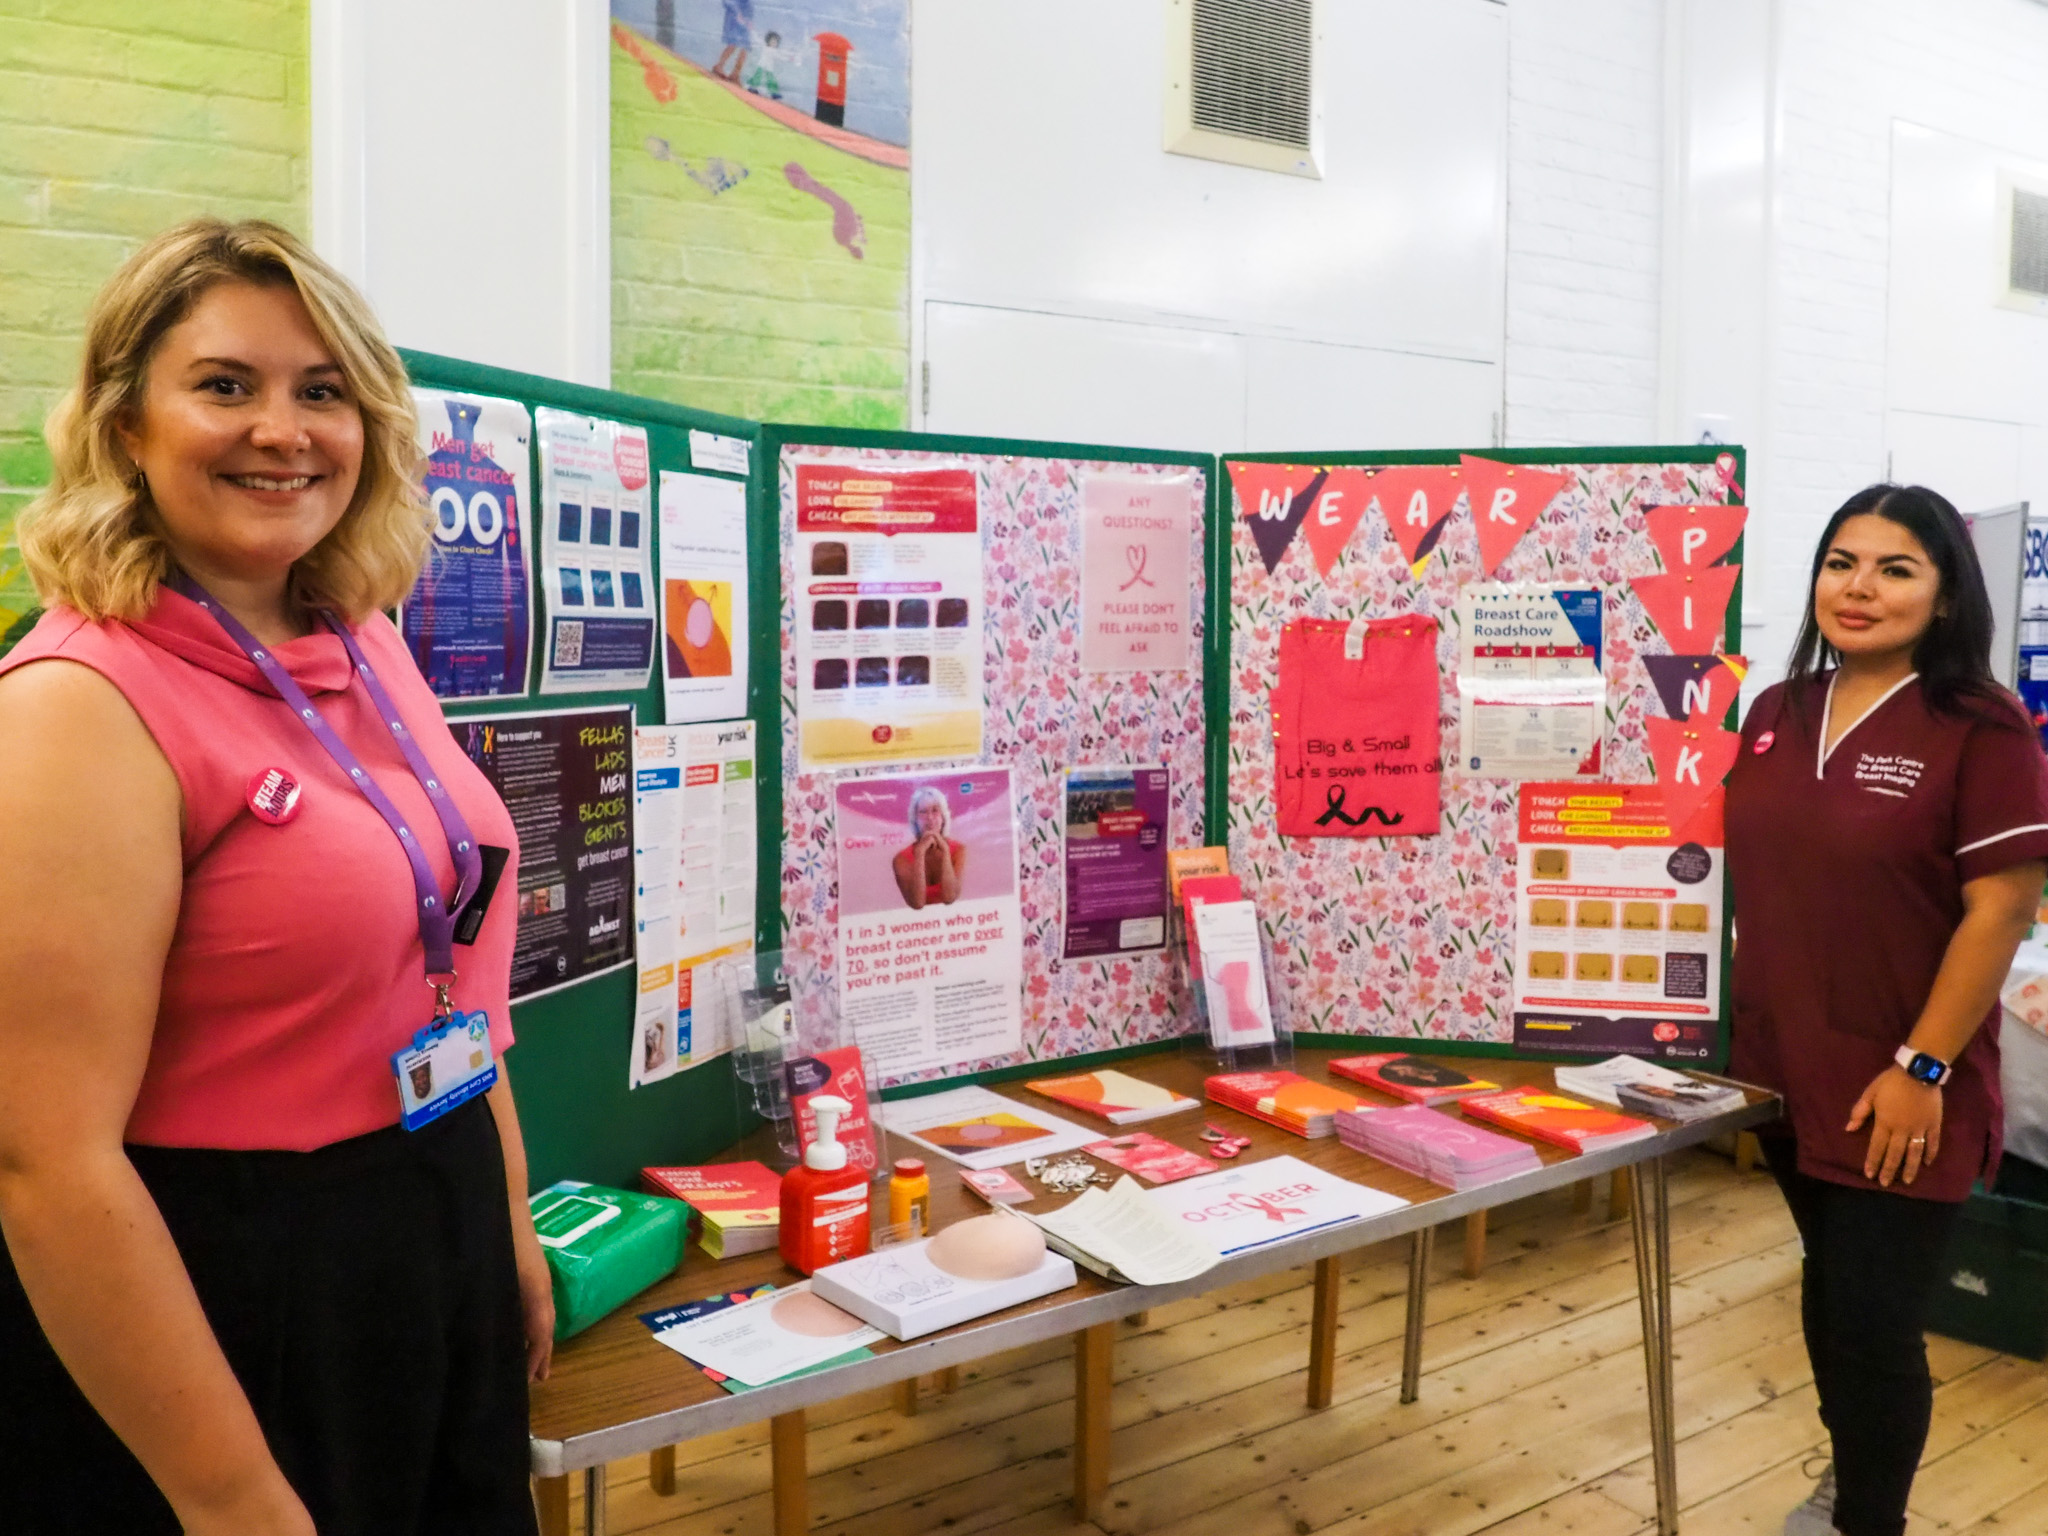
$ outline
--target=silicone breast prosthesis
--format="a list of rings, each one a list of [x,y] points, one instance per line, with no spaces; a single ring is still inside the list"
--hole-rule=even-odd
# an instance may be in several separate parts
[[[1047,1248],[1043,1234],[1034,1223],[1009,1215],[993,1213],[956,1222],[928,1241],[927,1254],[934,1267],[965,1280],[988,1281],[1012,1279],[1031,1273],[1041,1265]]]

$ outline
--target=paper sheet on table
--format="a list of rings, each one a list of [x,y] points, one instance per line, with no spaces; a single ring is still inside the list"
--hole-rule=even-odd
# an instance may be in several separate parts
[[[1220,1263],[1220,1254],[1201,1243],[1151,1200],[1136,1180],[1125,1174],[1111,1190],[1090,1189],[1061,1210],[1043,1215],[1019,1212],[1038,1224],[1058,1249],[1085,1266],[1112,1279],[1140,1285],[1161,1285],[1193,1278]]]
[[[1100,1128],[1082,1126],[983,1088],[972,1086],[886,1104],[883,1113],[885,1128],[970,1169],[981,1170],[1074,1150],[1100,1139]]]
[[[813,1295],[808,1281],[769,1293],[657,1332],[656,1340],[703,1367],[749,1386],[757,1386],[806,1369],[883,1339],[885,1334]]]

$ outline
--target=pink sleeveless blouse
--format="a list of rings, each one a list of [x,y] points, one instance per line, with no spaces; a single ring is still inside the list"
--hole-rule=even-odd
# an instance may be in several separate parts
[[[307,1151],[395,1124],[400,1112],[391,1058],[432,1015],[409,866],[394,833],[211,616],[168,589],[139,623],[89,623],[71,609],[52,609],[0,664],[0,673],[51,658],[87,665],[118,688],[154,738],[182,788],[184,885],[146,1070],[126,1132],[132,1144]],[[456,1005],[488,1012],[500,1057],[512,1043],[507,992],[516,913],[517,841],[505,805],[446,729],[440,708],[391,623],[376,615],[353,630],[411,731],[481,842],[513,851],[475,945],[456,947]],[[339,639],[325,630],[273,651],[417,832],[444,894],[455,886],[450,854],[431,805],[353,671]],[[250,809],[252,783],[277,767],[304,786],[294,816],[277,825]]]

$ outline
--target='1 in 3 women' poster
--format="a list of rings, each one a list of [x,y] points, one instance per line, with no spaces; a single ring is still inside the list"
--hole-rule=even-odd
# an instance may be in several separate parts
[[[646,432],[641,428],[544,407],[536,412],[542,480],[541,553],[549,617],[540,688],[541,693],[635,690],[647,685],[651,672],[656,624],[656,599],[651,558],[650,458]]]
[[[525,519],[530,505],[530,418],[524,405],[510,400],[416,389],[420,449],[426,457],[423,488],[432,514],[433,550],[416,587],[400,608],[400,631],[435,695],[445,699],[516,697],[526,692],[531,640],[531,569]]]

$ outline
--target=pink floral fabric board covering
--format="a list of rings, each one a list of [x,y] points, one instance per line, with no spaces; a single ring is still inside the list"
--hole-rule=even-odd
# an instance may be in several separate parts
[[[1458,744],[1457,599],[1460,586],[1483,580],[1474,525],[1462,500],[1418,579],[1379,511],[1363,515],[1325,578],[1306,537],[1295,537],[1270,575],[1236,495],[1225,495],[1230,518],[1228,845],[1231,863],[1271,937],[1275,987],[1293,1030],[1511,1044],[1518,785],[1444,773],[1439,836],[1363,839],[1281,837],[1278,832],[1271,701],[1282,628],[1295,619],[1380,619],[1414,611],[1440,621],[1441,738],[1450,753]],[[1662,570],[1644,515],[1654,505],[1736,501],[1713,462],[1565,462],[1563,454],[1542,466],[1570,472],[1563,491],[1506,556],[1491,579],[1504,582],[1597,583],[1606,590],[1606,780],[1651,781],[1644,718],[1661,713],[1643,654],[1670,651],[1627,582]],[[1286,460],[1306,467],[1334,462],[1305,453]]]
[[[799,989],[836,999],[839,908],[833,786],[845,773],[798,771],[795,630],[795,466],[799,463],[845,463],[896,469],[965,464],[975,471],[982,529],[985,590],[983,762],[1010,766],[1015,786],[1023,941],[1022,1052],[883,1081],[883,1087],[1125,1047],[1183,1033],[1189,1005],[1171,952],[1065,962],[1061,960],[1064,770],[1076,766],[1163,764],[1170,770],[1169,846],[1202,845],[1206,739],[1202,674],[1207,473],[1196,465],[817,445],[784,443],[778,465],[782,561],[783,945]],[[1179,672],[1083,672],[1079,644],[1083,483],[1091,475],[1189,478],[1190,664]],[[916,772],[919,765],[903,764],[871,772]]]

